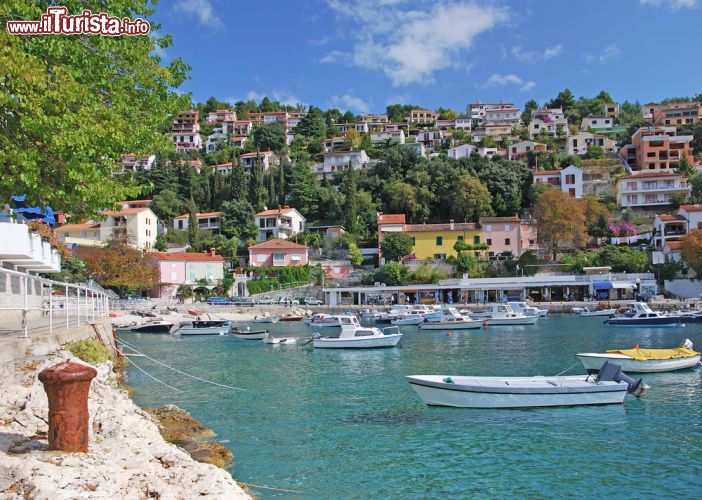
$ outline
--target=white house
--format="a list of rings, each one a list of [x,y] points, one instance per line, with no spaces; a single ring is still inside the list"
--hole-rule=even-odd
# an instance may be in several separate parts
[[[214,171],[223,175],[228,175],[232,174],[233,166],[232,162],[227,162],[229,163],[224,163],[215,165],[213,168]]]
[[[671,172],[642,172],[637,174],[619,178],[616,183],[617,197],[617,203],[622,207],[651,207],[669,205],[677,198],[684,201],[689,195],[691,189],[687,182],[687,178],[683,175]]]
[[[354,129],[361,133],[366,133],[370,130],[367,122],[362,122],[360,123],[338,123],[334,124],[335,128],[342,134],[346,134],[349,130]]]
[[[264,172],[268,171],[271,165],[280,165],[280,160],[271,150],[266,151],[254,152],[243,154],[240,157],[242,164],[246,172],[251,172],[258,162],[260,162]]]
[[[337,136],[331,138],[325,139],[322,144],[323,144],[324,152],[330,152],[338,150],[343,148],[346,144],[348,140],[345,136]]]
[[[545,152],[547,148],[545,144],[540,143],[533,141],[523,140],[510,145],[508,149],[509,153],[509,158],[514,159],[518,158],[524,155],[530,151],[543,151]]]
[[[448,149],[448,158],[451,158],[457,160],[461,158],[465,158],[470,157],[477,148],[474,144],[464,144]]]
[[[551,108],[545,109],[534,110],[529,125],[529,135],[533,138],[541,134],[545,134],[550,137],[567,137],[569,133],[568,123],[561,108]]]
[[[349,151],[329,152],[324,154],[324,163],[316,165],[314,168],[315,174],[320,174],[327,173],[331,174],[349,169],[349,164],[353,170],[366,170],[370,165],[370,161],[368,156],[364,150],[359,151]]]
[[[611,129],[614,125],[614,118],[605,116],[590,116],[582,119],[580,128],[583,132],[591,129]]]
[[[200,229],[215,230],[221,229],[221,220],[222,212],[209,212],[205,213],[196,213],[197,222]],[[183,214],[173,219],[173,228],[177,230],[187,230],[189,227],[190,214]]]
[[[222,132],[227,135],[238,136],[248,136],[252,132],[253,126],[251,120],[228,120],[223,122],[222,127]]]
[[[236,112],[231,109],[219,109],[221,110],[212,111],[208,113],[207,119],[207,123],[210,124],[222,123],[226,120],[236,120]]]
[[[580,132],[577,134],[571,135],[566,141],[566,149],[569,155],[583,155],[587,153],[587,147],[591,145],[602,148],[606,152],[614,152],[616,149],[616,145],[615,141],[601,134],[594,134],[591,132]]]
[[[227,134],[225,134],[220,130],[215,129],[216,131],[211,134],[207,136],[207,140],[205,146],[206,152],[212,152],[218,149],[221,144],[225,142],[227,138]]]
[[[381,143],[390,140],[394,144],[405,144],[405,135],[403,130],[399,130],[395,131],[382,131],[370,132],[370,137],[373,143]]]
[[[415,139],[416,141],[425,145],[425,147],[430,148],[440,146],[444,138],[443,131],[439,130],[435,130],[431,131],[420,131],[417,135]]]
[[[258,230],[257,241],[266,241],[270,237],[278,239],[286,239],[305,230],[305,224],[306,220],[295,208],[291,208],[287,206],[283,206],[275,209],[267,210],[255,214],[255,223]]]
[[[547,171],[539,171],[533,172],[533,185],[548,184],[557,187],[574,198],[581,198],[583,194],[583,182],[582,169],[573,165],[571,165],[561,170]]]
[[[120,175],[126,172],[132,172],[146,170],[150,170],[155,160],[155,155],[138,155],[131,153],[127,154],[122,154],[118,165],[121,170],[114,172],[114,175]]]
[[[412,149],[418,153],[421,157],[427,157],[427,154],[425,146],[421,143],[417,142],[409,143],[405,142],[404,147]]]

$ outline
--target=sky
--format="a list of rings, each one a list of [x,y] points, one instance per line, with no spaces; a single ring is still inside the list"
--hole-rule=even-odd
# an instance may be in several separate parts
[[[673,96],[692,96],[702,92],[702,68],[697,31],[702,20],[702,0],[443,0],[433,1],[395,0],[272,0],[247,1],[213,0],[161,0],[152,19],[162,25],[158,32],[171,35],[175,44],[161,52],[164,62],[179,56],[192,67],[190,78],[179,90],[192,92],[194,102],[213,96],[225,102],[269,97],[287,104],[299,103],[360,113],[383,112],[389,103],[414,104],[430,108],[449,107],[461,112],[470,101],[495,102],[500,99],[520,105],[533,98],[541,105],[567,87],[577,96],[593,96],[606,89],[616,101],[650,102]]]

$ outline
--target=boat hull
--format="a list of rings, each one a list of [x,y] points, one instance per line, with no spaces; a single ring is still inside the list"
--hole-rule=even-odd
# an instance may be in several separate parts
[[[622,369],[625,373],[651,373],[675,371],[691,368],[697,366],[700,362],[700,355],[693,356],[682,358],[638,360],[622,354],[590,353],[584,353],[576,355],[586,369],[591,370],[598,370],[606,360],[620,365]]]
[[[278,345],[291,345],[296,344],[298,338],[294,337],[267,337],[263,339],[263,342],[267,344]]]
[[[482,326],[482,322],[473,320],[475,321],[459,322],[450,323],[436,322],[437,323],[429,322],[420,324],[419,327],[420,330],[459,330],[480,329]]]
[[[488,318],[486,321],[489,326],[507,326],[516,325],[514,326],[523,325],[532,325],[536,324],[539,320],[540,316],[527,316],[520,318]]]
[[[164,324],[162,325],[140,325],[132,326],[125,328],[117,328],[118,332],[140,333],[151,334],[169,334],[174,325]]]
[[[627,383],[605,382],[601,384],[586,384],[579,388],[558,387],[558,379],[565,379],[569,377],[552,377],[555,385],[548,388],[535,389],[505,386],[501,387],[488,387],[477,385],[465,385],[444,383],[433,381],[437,376],[409,376],[408,380],[414,390],[423,402],[432,406],[444,406],[464,408],[519,408],[618,404],[623,402],[627,392]]]
[[[394,326],[415,326],[420,324],[424,322],[424,318],[418,318],[416,319],[410,319],[392,320],[390,323]]]
[[[611,318],[605,321],[608,326],[626,327],[678,327],[684,322],[684,318],[657,317],[655,318]]]
[[[268,330],[264,332],[254,332],[250,333],[244,332],[232,332],[233,337],[240,340],[263,340],[268,337],[269,333]]]
[[[181,328],[177,330],[174,334],[184,336],[201,336],[205,335],[216,336],[227,335],[232,327],[227,326],[225,327],[217,327],[195,328]]]
[[[583,317],[611,317],[616,313],[616,309],[606,309],[608,310],[592,311],[583,311],[577,314],[578,316]]]
[[[381,337],[350,339],[320,338],[314,339],[312,343],[314,348],[333,349],[345,349],[368,348],[384,348],[395,347],[401,340],[403,334],[392,334]]]

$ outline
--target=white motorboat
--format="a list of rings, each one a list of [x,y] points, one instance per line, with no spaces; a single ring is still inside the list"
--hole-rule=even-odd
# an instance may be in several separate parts
[[[263,342],[267,344],[278,345],[292,345],[297,343],[298,337],[272,337],[268,336],[263,339]]]
[[[611,363],[604,363],[597,375],[560,376],[546,377],[484,377],[437,375],[415,375],[407,377],[409,383],[424,403],[431,405],[470,408],[514,408],[613,404],[622,403],[627,392],[638,395],[641,379],[632,379],[624,374],[619,366]]]
[[[461,317],[448,317],[441,321],[425,322],[419,325],[419,330],[455,330],[478,329],[484,324],[480,321],[474,320],[469,318]]]
[[[632,304],[625,314],[618,314],[606,320],[606,324],[612,326],[639,327],[677,327],[685,323],[685,318],[681,316],[680,317],[668,316],[658,311],[653,311],[645,302],[637,302]]]
[[[190,336],[201,335],[225,335],[230,332],[234,324],[232,321],[218,320],[195,320],[180,323],[178,329],[174,331],[174,335]]]
[[[522,313],[515,312],[510,306],[511,305],[504,303],[506,304],[493,304],[490,316],[484,321],[490,326],[530,325],[535,325],[539,320],[540,316],[527,316]]]
[[[541,309],[534,306],[530,306],[525,302],[509,302],[510,307],[516,312],[520,312],[527,316],[535,316],[544,317],[548,316],[549,312],[547,309]]]
[[[312,341],[313,347],[318,348],[370,348],[395,347],[400,341],[402,337],[398,327],[389,327],[382,330],[375,327],[362,327],[359,322],[357,316],[338,316],[341,328],[338,333],[323,336],[318,333],[313,336]],[[385,333],[386,330],[391,330],[397,333]]]
[[[243,340],[265,340],[269,334],[269,330],[252,330],[248,327],[243,329],[239,328],[232,328],[231,333],[236,339]]]
[[[423,316],[419,314],[405,314],[407,315],[400,316],[393,320],[390,321],[392,325],[400,326],[405,325],[418,325],[424,322],[425,320]]]
[[[117,327],[117,331],[120,332],[158,334],[169,334],[174,326],[174,323],[160,320],[155,320],[153,321],[149,321],[139,324],[135,323]]]
[[[675,371],[694,367],[700,364],[700,353],[692,350],[694,344],[687,338],[685,344],[680,347],[672,349],[647,349],[636,346],[632,349],[618,350],[610,350],[605,353],[580,353],[576,355],[586,369],[590,371],[600,366],[606,360],[620,365],[626,372],[641,373],[649,373]]]
[[[317,313],[310,317],[303,320],[303,322],[310,326],[319,327],[336,327],[340,326],[338,320],[336,316],[322,313]]]
[[[597,308],[593,309],[586,307],[580,308],[574,308],[573,311],[577,315],[581,317],[610,317],[617,313],[615,308],[605,308],[599,309]]]
[[[280,318],[276,316],[255,316],[253,320],[250,322],[255,323],[269,323],[273,324],[278,322]]]
[[[383,313],[378,311],[372,310],[366,310],[368,311],[363,311],[361,314],[361,319],[369,321],[373,321],[377,319]]]

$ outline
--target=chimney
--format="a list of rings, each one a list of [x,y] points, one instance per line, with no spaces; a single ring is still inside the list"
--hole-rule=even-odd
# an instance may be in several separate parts
[[[450,230],[452,230],[452,232],[455,228],[454,220],[452,218],[450,221]]]
[[[211,257],[214,257],[216,254],[215,248],[210,248],[209,253]]]

